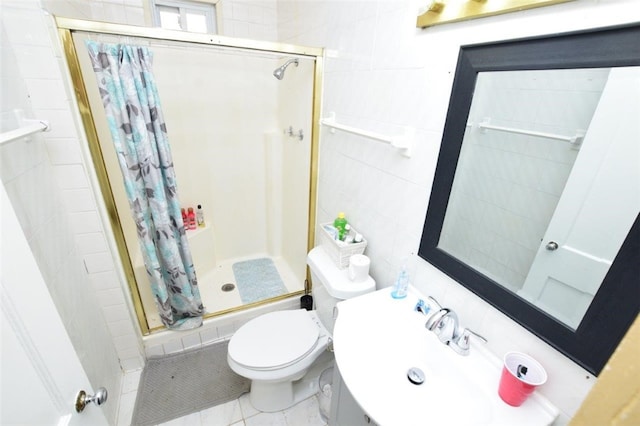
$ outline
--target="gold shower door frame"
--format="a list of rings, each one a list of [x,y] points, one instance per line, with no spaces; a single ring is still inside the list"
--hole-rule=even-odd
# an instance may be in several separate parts
[[[324,49],[272,42],[232,38],[211,34],[191,33],[183,31],[168,30],[152,27],[144,27],[56,17],[55,20],[62,43],[77,102],[100,189],[130,293],[139,325],[143,335],[148,335],[152,332],[165,329],[165,327],[150,328],[148,324],[126,243],[107,172],[95,124],[78,59],[78,55],[72,34],[78,32],[136,37],[159,40],[235,48],[242,50],[289,54],[304,56],[314,59],[311,140],[310,181],[307,240],[307,252],[313,248],[315,233],[319,136],[319,127]],[[299,291],[205,315],[205,319],[304,294],[304,290]],[[310,273],[307,266],[307,281],[311,283]]]

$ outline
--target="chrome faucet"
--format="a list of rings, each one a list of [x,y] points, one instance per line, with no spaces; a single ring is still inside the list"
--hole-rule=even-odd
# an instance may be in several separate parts
[[[428,319],[425,326],[428,330],[434,332],[438,337],[441,342],[451,347],[457,353],[461,355],[468,355],[469,351],[469,341],[472,334],[486,343],[486,339],[469,329],[465,328],[461,330],[457,314],[448,308],[441,308]]]
[[[459,327],[459,321],[456,313],[447,308],[441,308],[428,319],[425,326],[428,330],[434,332],[442,343],[449,345],[452,341],[456,342],[460,334]]]

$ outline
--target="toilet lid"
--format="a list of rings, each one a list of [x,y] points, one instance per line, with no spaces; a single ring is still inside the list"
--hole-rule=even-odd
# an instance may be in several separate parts
[[[229,356],[237,363],[252,369],[272,369],[292,364],[312,351],[315,347],[320,333],[318,325],[313,321],[305,309],[297,310],[280,311],[268,313],[254,319],[241,326],[231,338],[228,349]]]

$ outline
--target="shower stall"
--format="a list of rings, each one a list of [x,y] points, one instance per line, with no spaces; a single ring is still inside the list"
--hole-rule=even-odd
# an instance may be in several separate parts
[[[85,41],[146,46],[152,51],[154,72],[162,105],[176,173],[179,199],[184,209],[202,207],[205,225],[186,231],[207,318],[301,295],[307,279],[306,254],[312,246],[314,237],[317,149],[322,49],[228,38],[213,35],[62,19],[57,18],[101,192],[106,206],[140,326],[144,334],[163,329],[148,282],[120,172]]]

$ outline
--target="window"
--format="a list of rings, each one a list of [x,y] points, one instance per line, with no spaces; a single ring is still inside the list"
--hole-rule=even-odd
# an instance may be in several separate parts
[[[151,0],[154,20],[155,25],[166,29],[179,30],[204,33],[217,33],[216,16],[216,7],[214,3],[205,3],[182,0]]]

